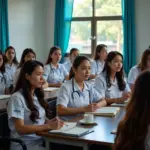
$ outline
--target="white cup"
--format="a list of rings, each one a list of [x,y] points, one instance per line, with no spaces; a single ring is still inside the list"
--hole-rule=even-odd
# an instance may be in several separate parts
[[[94,115],[92,114],[84,114],[84,122],[87,123],[93,123],[94,121]]]

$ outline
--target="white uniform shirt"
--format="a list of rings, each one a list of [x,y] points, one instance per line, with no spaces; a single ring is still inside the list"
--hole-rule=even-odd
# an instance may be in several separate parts
[[[10,84],[11,77],[10,76],[7,72],[2,73],[1,71],[0,73],[0,94],[4,94],[5,92],[5,88],[9,88]]]
[[[70,72],[72,65],[71,61],[69,60],[65,62],[64,65],[64,66],[68,73],[69,72]]]
[[[84,83],[84,88],[82,92],[79,87],[74,78],[64,83],[61,87],[59,91],[59,93],[57,99],[57,105],[61,104],[62,105],[69,108],[78,108],[88,106],[90,103],[97,102],[103,97],[93,88],[93,86],[87,83]]]
[[[10,85],[14,84],[13,83],[13,78],[15,73],[17,69],[17,65],[14,64],[14,63],[10,66],[8,63],[6,64],[5,65],[6,72],[8,72],[11,78]]]
[[[107,73],[103,72],[96,77],[94,86],[95,88],[103,97],[108,98],[118,98],[122,97],[123,92],[130,92],[130,89],[127,83],[126,86],[124,90],[125,91],[120,91],[117,83],[117,79],[114,80],[116,81],[112,81],[111,84],[112,84],[110,88],[107,87],[106,78],[106,74]]]
[[[30,146],[42,144],[42,137],[38,136],[35,134],[30,134],[20,135],[16,130],[14,122],[12,118],[12,117],[24,120],[24,124],[27,125],[41,125],[45,124],[45,121],[46,117],[44,108],[40,105],[36,96],[34,96],[34,100],[33,101],[37,108],[38,108],[39,114],[39,119],[35,120],[38,122],[36,123],[34,123],[31,121],[29,115],[30,117],[31,112],[28,108],[26,104],[26,102],[23,95],[22,94],[21,90],[13,94],[8,102],[7,113],[8,111],[8,121],[9,127],[11,131],[11,137],[14,138],[18,138],[24,141],[26,145],[30,147]],[[17,143],[13,143],[11,146],[11,149],[19,150],[19,145]]]
[[[18,80],[21,69],[22,68],[18,68],[14,74],[13,79],[13,86],[15,89],[16,84]]]
[[[137,65],[133,67],[132,67],[128,75],[128,83],[130,84],[134,84],[136,79],[141,72],[140,67],[139,69]]]
[[[105,64],[103,61],[103,63],[98,60],[93,60],[91,63],[91,74],[94,75],[100,74],[103,70]]]
[[[45,80],[47,80],[48,83],[54,83],[63,82],[68,74],[68,73],[63,64],[58,64],[58,68],[56,68],[51,64],[49,64],[45,66],[44,69],[44,75],[43,76]]]

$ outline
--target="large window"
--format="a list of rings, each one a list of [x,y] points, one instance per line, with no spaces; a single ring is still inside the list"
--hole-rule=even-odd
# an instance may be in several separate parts
[[[108,51],[115,50],[122,52],[123,35],[122,30],[122,17],[121,0],[74,0],[73,15],[70,38],[68,47],[67,51],[68,53],[70,49],[74,47],[78,48],[82,54],[85,54],[92,55],[95,49],[97,44],[106,44],[108,47]]]

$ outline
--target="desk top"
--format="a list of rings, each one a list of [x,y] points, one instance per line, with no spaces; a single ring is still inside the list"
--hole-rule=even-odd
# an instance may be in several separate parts
[[[94,130],[95,131],[91,133],[84,136],[78,138],[66,136],[60,135],[50,134],[47,132],[43,132],[37,133],[37,135],[49,138],[63,139],[67,140],[82,141],[89,143],[92,143],[106,145],[110,145],[114,143],[115,134],[111,134],[111,131],[117,128],[119,121],[123,118],[124,114],[124,110],[122,107],[119,113],[114,117],[101,117],[99,116],[95,117],[95,119],[98,124],[95,126],[87,125],[82,127],[85,127],[90,128]],[[77,118],[74,120],[72,121],[83,119],[81,118]]]

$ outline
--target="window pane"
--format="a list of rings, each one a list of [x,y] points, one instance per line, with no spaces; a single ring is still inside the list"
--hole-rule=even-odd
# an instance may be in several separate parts
[[[114,50],[118,51],[122,53],[123,41],[123,33],[122,26],[122,22],[121,20],[119,21],[98,21],[97,24],[97,44],[104,44],[108,46],[108,51],[110,51]]]
[[[80,53],[89,54],[91,54],[91,39],[90,41],[91,33],[91,22],[89,21],[73,21],[71,25],[71,27],[70,38],[68,47],[67,52],[70,52],[70,49],[73,48],[78,48],[80,51]]]
[[[91,17],[92,15],[92,0],[74,0],[73,11],[73,17]]]
[[[95,0],[95,8],[96,16],[115,16],[122,15],[122,11],[121,0]]]

